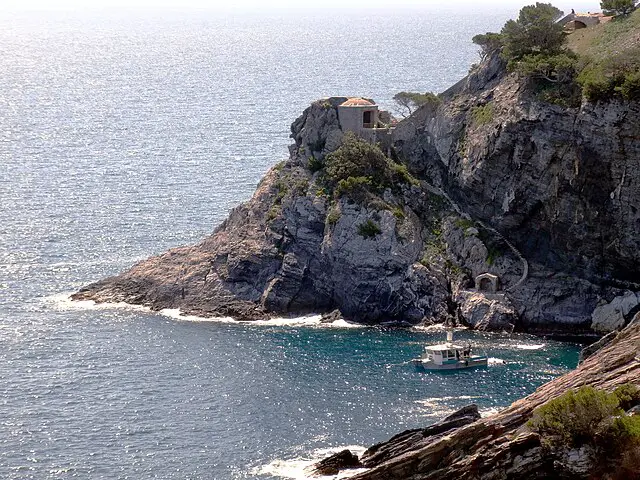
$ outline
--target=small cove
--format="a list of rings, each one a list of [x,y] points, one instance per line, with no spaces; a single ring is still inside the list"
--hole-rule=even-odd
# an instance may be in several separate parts
[[[174,246],[198,242],[226,217],[228,210],[249,197],[265,170],[287,155],[288,126],[313,99],[335,93],[364,93],[388,106],[397,90],[442,90],[465,74],[477,57],[475,46],[458,40],[499,27],[513,12],[450,16],[427,10],[417,15],[404,12],[367,15],[366,22],[385,34],[371,43],[350,29],[354,16],[303,15],[262,17],[192,14],[121,17],[114,15],[81,17],[70,15],[3,18],[0,38],[8,50],[1,60],[3,103],[0,189],[3,203],[0,215],[0,401],[0,477],[10,479],[87,478],[159,478],[267,479],[298,475],[305,460],[335,447],[371,445],[406,429],[425,425],[470,402],[478,403],[483,413],[493,412],[575,366],[579,346],[522,335],[459,333],[456,338],[475,342],[495,360],[486,370],[449,375],[425,374],[406,362],[420,353],[423,344],[441,340],[443,332],[320,326],[312,319],[254,324],[189,320],[136,309],[69,305],[65,294],[91,281],[119,272],[139,260]],[[341,31],[347,48],[339,49],[335,41]]]

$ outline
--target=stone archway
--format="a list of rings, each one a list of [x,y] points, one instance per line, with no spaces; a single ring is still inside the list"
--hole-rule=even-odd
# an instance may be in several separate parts
[[[498,276],[489,273],[485,273],[477,276],[475,280],[475,286],[477,290],[481,292],[496,293],[499,288],[499,280]]]

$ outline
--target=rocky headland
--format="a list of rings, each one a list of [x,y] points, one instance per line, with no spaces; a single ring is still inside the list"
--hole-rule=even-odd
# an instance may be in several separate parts
[[[448,321],[478,329],[517,330],[538,333],[602,334],[623,328],[640,308],[640,149],[640,103],[621,97],[563,105],[543,99],[523,76],[509,70],[499,52],[489,55],[465,78],[397,124],[368,99],[336,97],[315,101],[292,123],[290,157],[272,168],[262,179],[252,199],[234,209],[226,220],[199,244],[176,248],[138,263],[125,273],[90,284],[73,295],[73,299],[140,304],[156,310],[170,308],[198,316],[230,316],[241,320],[330,312],[351,321],[372,324],[391,322],[410,325]],[[341,113],[346,106],[377,109],[358,128]]]

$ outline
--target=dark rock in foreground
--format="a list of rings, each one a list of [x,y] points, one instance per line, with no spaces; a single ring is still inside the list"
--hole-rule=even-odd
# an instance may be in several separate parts
[[[336,475],[342,470],[358,468],[362,468],[362,465],[358,459],[357,455],[353,454],[350,450],[346,449],[322,460],[314,465],[310,473],[317,476],[324,475]]]
[[[451,430],[470,424],[481,418],[476,405],[469,405],[459,410],[441,421],[431,425],[425,428],[408,430],[393,437],[389,440],[375,445],[367,449],[362,455],[361,460],[364,467],[370,468],[381,464],[388,460],[411,451],[417,450],[427,445]]]

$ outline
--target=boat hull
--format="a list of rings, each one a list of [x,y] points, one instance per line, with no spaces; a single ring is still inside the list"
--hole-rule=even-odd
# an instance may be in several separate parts
[[[414,360],[415,365],[426,370],[457,370],[480,367],[484,367],[488,366],[488,357],[484,356],[475,356],[464,360],[458,360],[453,362],[438,364],[426,359],[419,358]]]

